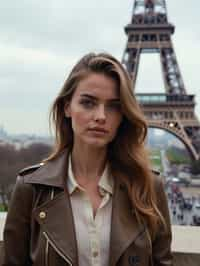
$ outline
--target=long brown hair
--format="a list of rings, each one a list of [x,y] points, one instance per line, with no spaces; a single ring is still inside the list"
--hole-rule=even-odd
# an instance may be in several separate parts
[[[46,161],[55,160],[67,147],[68,152],[71,152],[73,145],[73,133],[70,118],[66,118],[64,112],[64,105],[71,100],[73,94],[79,82],[91,73],[101,73],[113,79],[117,82],[119,89],[121,107],[123,118],[115,138],[108,146],[108,158],[113,176],[121,176],[126,184],[128,191],[128,195],[135,210],[139,221],[148,225],[151,235],[155,232],[159,224],[165,222],[157,207],[157,200],[153,184],[153,175],[148,154],[144,146],[147,133],[147,125],[142,112],[133,93],[132,86],[132,82],[127,72],[123,67],[120,62],[110,55],[103,53],[98,54],[90,53],[85,56],[75,65],[65,82],[60,92],[54,102],[51,109],[50,116],[50,120],[55,128],[55,140],[54,151]]]

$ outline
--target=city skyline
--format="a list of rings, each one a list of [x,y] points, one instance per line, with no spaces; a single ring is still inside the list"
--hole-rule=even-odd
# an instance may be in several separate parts
[[[9,0],[0,4],[0,26],[1,30],[0,43],[0,70],[0,124],[10,133],[15,134],[24,133],[42,135],[48,135],[48,114],[51,103],[59,91],[65,78],[76,61],[87,52],[94,51],[108,51],[121,60],[127,39],[123,28],[131,19],[133,0],[105,1],[87,0],[81,3],[77,1],[69,2],[62,0],[58,2],[54,1],[36,1],[21,2]],[[187,92],[196,95],[196,114],[200,120],[200,92],[198,88],[198,60],[200,53],[200,32],[199,28],[200,20],[198,12],[200,4],[193,0],[187,1],[183,5],[181,0],[167,0],[167,5],[169,22],[175,25],[176,29],[173,38],[173,43]],[[158,55],[142,55],[137,80],[136,92],[164,92],[164,87]],[[151,75],[148,74],[151,69]]]

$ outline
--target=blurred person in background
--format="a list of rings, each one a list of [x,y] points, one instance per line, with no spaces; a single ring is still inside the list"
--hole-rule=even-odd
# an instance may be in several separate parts
[[[4,231],[4,245],[5,253],[3,266],[25,265],[42,266],[62,266],[66,265],[81,266],[127,266],[133,265],[148,266],[152,265],[167,266],[172,265],[171,244],[171,228],[168,207],[161,177],[152,171],[148,155],[144,147],[147,133],[147,125],[132,89],[132,82],[128,74],[119,61],[110,55],[105,53],[95,54],[91,53],[84,56],[73,68],[52,106],[51,113],[52,122],[55,127],[55,144],[53,152],[42,164],[26,168],[19,173],[10,204]]]

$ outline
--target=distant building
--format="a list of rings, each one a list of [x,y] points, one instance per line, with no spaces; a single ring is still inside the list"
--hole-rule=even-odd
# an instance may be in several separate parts
[[[0,125],[0,140],[7,139],[8,138],[8,134],[7,133],[2,125]]]
[[[12,135],[7,133],[3,127],[4,126],[0,126],[0,146],[10,144],[10,145],[14,145],[17,148],[15,149],[19,149],[23,147],[26,147],[34,143],[43,143],[48,145],[52,145],[53,144],[53,140],[51,137],[47,136],[39,136],[35,135],[23,134]]]

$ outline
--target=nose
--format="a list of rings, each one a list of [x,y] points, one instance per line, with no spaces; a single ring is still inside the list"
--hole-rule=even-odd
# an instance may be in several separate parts
[[[105,122],[106,118],[105,109],[104,105],[100,105],[96,110],[95,115],[95,121],[101,122]]]

